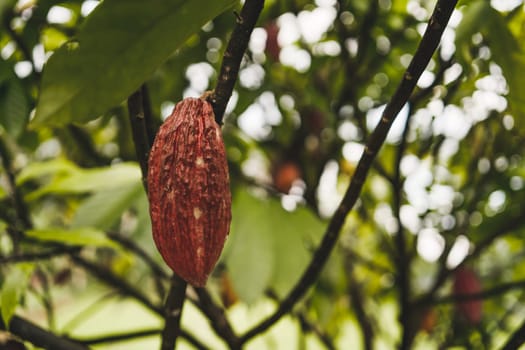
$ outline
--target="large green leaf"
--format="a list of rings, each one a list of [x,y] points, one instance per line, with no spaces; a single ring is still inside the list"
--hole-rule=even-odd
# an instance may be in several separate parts
[[[269,287],[280,295],[287,293],[297,280],[311,259],[311,250],[317,243],[324,230],[324,224],[310,211],[304,208],[299,208],[293,212],[285,211],[278,200],[274,198],[265,200],[254,197],[247,192],[242,190],[235,193],[233,205],[233,217],[230,238],[224,255],[232,280],[235,290],[244,301],[251,303],[261,296]]]
[[[5,276],[4,282],[0,291],[0,298],[1,314],[4,324],[8,324],[14,313],[27,287],[31,273],[33,270],[33,264],[21,263],[20,264],[14,265],[9,268],[8,272]]]
[[[250,304],[257,300],[269,285],[274,269],[275,254],[273,248],[274,242],[272,228],[269,224],[268,210],[270,203],[258,200],[251,196],[245,191],[238,191],[235,196],[232,207],[232,214],[233,218],[229,237],[225,251],[226,258],[233,285],[240,298]]]
[[[5,61],[0,60],[0,124],[11,136],[18,137],[25,127],[29,116],[29,99],[20,80],[16,76],[13,71],[11,66]]]
[[[105,191],[97,192],[84,201],[77,210],[73,218],[72,227],[92,227],[104,230],[110,229],[113,224],[118,221],[125,210],[140,197],[143,191],[143,187],[141,182],[137,181],[134,185],[119,187]]]
[[[509,99],[513,111],[519,114],[523,113],[523,109],[525,106],[525,91],[522,87],[521,73],[525,68],[525,52],[521,46],[519,41],[512,33],[506,20],[501,13],[491,7],[490,2],[481,0],[477,0],[469,3],[464,9],[463,14],[463,18],[456,31],[456,45],[461,54],[458,57],[463,65],[470,65],[470,48],[472,35],[476,33],[481,32],[487,40],[494,60],[501,68],[509,86]]]
[[[58,228],[45,228],[41,229],[33,229],[25,232],[26,236],[32,238],[42,241],[51,242],[56,242],[76,246],[82,246],[87,245],[101,247],[108,247],[118,249],[120,246],[108,238],[105,233],[99,230],[90,228],[76,228],[72,229]]]
[[[148,1],[136,0],[121,1],[115,0],[106,0],[97,7],[86,21],[76,40],[67,43],[54,53],[44,68],[42,85],[42,89],[33,123],[57,125],[72,122],[84,122],[93,119],[121,102],[134,91],[179,47],[208,21],[235,4],[237,0],[152,0]]]
[[[17,185],[22,185],[28,181],[47,176],[54,176],[58,175],[63,176],[73,173],[78,170],[78,166],[74,163],[64,158],[56,158],[47,161],[39,162],[33,162],[24,167],[17,177]]]
[[[27,197],[27,200],[34,200],[46,194],[70,194],[90,192],[97,192],[111,190],[117,187],[133,186],[141,182],[141,172],[136,163],[122,163],[111,166],[98,168],[88,169],[78,168],[63,175],[55,176],[52,181],[35,191],[30,193]]]

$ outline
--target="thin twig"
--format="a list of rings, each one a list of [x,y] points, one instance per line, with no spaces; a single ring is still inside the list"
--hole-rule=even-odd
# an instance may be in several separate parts
[[[69,338],[75,340],[76,342],[81,343],[87,345],[94,345],[106,343],[111,343],[130,340],[133,339],[151,336],[160,334],[163,330],[156,328],[152,328],[154,329],[149,329],[112,334],[90,338]]]
[[[427,293],[426,293],[413,302],[414,306],[431,304],[434,299],[437,292],[443,285],[447,281],[448,277],[467,262],[482,254],[491,244],[495,240],[502,237],[516,229],[524,225],[524,218],[520,210],[517,210],[514,214],[509,217],[499,218],[497,217],[492,219],[494,228],[491,233],[487,233],[485,238],[480,241],[475,243],[475,248],[462,262],[462,263],[452,269],[448,269],[445,264],[442,266],[432,286]]]
[[[322,330],[319,325],[309,320],[304,312],[296,312],[295,315],[298,319],[301,325],[301,329],[306,332],[311,332],[316,335],[321,342],[328,350],[335,350],[336,348],[332,340],[327,333]]]
[[[372,163],[384,141],[389,130],[397,114],[408,100],[420,76],[426,67],[436,49],[457,1],[439,0],[429,21],[428,26],[413,58],[392,98],[385,108],[380,122],[370,137],[348,188],[339,206],[329,224],[319,247],[315,252],[311,261],[299,280],[274,313],[240,337],[243,343],[272,326],[298,302],[317,279],[338,239],[339,233],[348,213],[356,203]]]
[[[483,299],[487,299],[500,296],[505,293],[518,289],[522,290],[525,286],[525,280],[519,280],[517,281],[509,282],[500,284],[492,288],[481,291],[475,293],[461,294],[454,294],[446,296],[434,298],[433,300],[429,301],[429,304],[435,305],[440,304],[461,302],[477,300]]]
[[[141,247],[137,243],[131,239],[119,233],[110,232],[105,234],[112,240],[118,243],[124,247],[134,253],[144,261],[154,273],[154,279],[157,291],[160,297],[163,298],[165,294],[165,288],[162,280],[168,280],[170,277],[160,265]]]
[[[246,0],[240,13],[237,17],[237,24],[232,33],[224,54],[216,88],[208,97],[208,101],[212,104],[214,110],[215,118],[218,124],[221,125],[225,109],[233,90],[238,74],[241,62],[249,42],[250,36],[264,5],[264,0]]]
[[[149,309],[160,315],[164,315],[162,308],[155,304],[151,301],[137,289],[105,267],[99,265],[89,261],[79,256],[74,255],[71,257],[76,264],[81,266],[92,273],[96,278],[115,288],[121,293],[134,298]]]
[[[352,307],[355,313],[356,318],[361,329],[361,336],[363,343],[363,348],[366,350],[371,350],[373,347],[374,336],[374,331],[370,317],[366,312],[363,300],[363,294],[362,289],[355,277],[354,268],[354,262],[351,261],[354,257],[352,253],[348,249],[343,249],[344,257],[344,263],[348,278],[347,287]]]
[[[118,333],[101,336],[97,337],[87,338],[68,338],[74,341],[86,345],[94,345],[119,342],[161,334],[162,330],[158,328],[153,328],[151,329],[147,329],[122,333]],[[203,344],[198,340],[191,334],[184,330],[180,330],[180,334],[182,338],[192,345],[197,349],[206,350],[209,348]]]
[[[164,314],[165,323],[162,335],[161,350],[171,350],[175,349],[177,339],[180,333],[180,322],[185,296],[187,284],[184,280],[179,277],[174,273],[171,280],[170,288],[164,308]]]
[[[0,131],[0,155],[1,161],[6,173],[9,189],[8,187],[16,216],[15,230],[21,230],[31,228],[32,224],[27,206],[16,184],[16,177],[12,162],[13,158],[6,141],[4,137],[4,133]],[[22,237],[16,234],[15,247],[16,245],[16,241]]]
[[[413,311],[410,305],[410,293],[411,289],[410,280],[410,271],[411,257],[407,250],[406,233],[404,227],[401,223],[401,215],[402,193],[403,181],[401,178],[401,162],[407,146],[407,138],[413,113],[411,106],[405,123],[401,141],[397,149],[394,166],[395,171],[392,185],[394,214],[399,223],[397,232],[394,238],[397,254],[395,258],[396,264],[396,276],[399,293],[399,323],[402,327],[401,348],[406,349],[411,341],[413,333],[415,335],[415,330],[411,322]]]

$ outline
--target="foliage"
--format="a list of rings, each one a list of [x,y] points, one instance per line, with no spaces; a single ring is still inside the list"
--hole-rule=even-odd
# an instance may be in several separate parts
[[[525,69],[525,12],[522,0],[505,9],[504,2],[480,0],[459,2],[437,50],[389,133],[367,177],[356,206],[346,217],[337,244],[312,289],[279,323],[247,340],[242,337],[274,311],[296,284],[317,249],[387,103],[394,94],[418,46],[435,1],[267,0],[244,56],[235,89],[223,121],[233,196],[233,218],[229,240],[206,290],[189,291],[181,320],[182,338],[176,348],[233,348],[243,340],[246,349],[417,348],[497,348],[517,340],[524,327],[524,235],[525,165],[523,160],[525,103],[521,72]],[[125,99],[141,87],[157,127],[180,99],[215,89],[223,56],[241,4],[231,0],[93,1],[0,1],[0,160],[0,325],[30,346],[45,347],[17,328],[18,322],[33,322],[49,336],[98,349],[138,349],[158,347],[164,316],[162,307],[170,283],[169,272],[154,247],[134,134]],[[480,319],[461,314],[466,304],[483,307]],[[455,281],[463,268],[476,288]]]

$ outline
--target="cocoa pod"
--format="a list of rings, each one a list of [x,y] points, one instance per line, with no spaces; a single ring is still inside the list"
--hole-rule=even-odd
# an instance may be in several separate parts
[[[482,286],[478,276],[475,271],[467,267],[460,267],[454,272],[453,285],[453,291],[455,295],[464,295],[475,294],[481,292]],[[455,308],[460,316],[471,325],[476,325],[482,320],[482,299],[474,299],[467,301],[459,301],[455,303]]]
[[[174,110],[160,128],[149,155],[147,184],[154,241],[166,264],[178,275],[192,285],[199,287],[204,286],[220,255],[229,232],[231,217],[231,198],[227,160],[221,130],[215,119],[212,107],[206,100],[197,98],[186,98],[175,106]]]

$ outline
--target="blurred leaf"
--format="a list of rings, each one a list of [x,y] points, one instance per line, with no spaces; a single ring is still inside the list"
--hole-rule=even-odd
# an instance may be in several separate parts
[[[36,229],[25,231],[26,236],[32,238],[42,241],[53,242],[57,242],[70,245],[79,246],[84,246],[86,245],[100,247],[106,247],[118,249],[119,245],[115,243],[107,237],[103,231],[91,228],[76,228],[72,229],[58,228],[47,228],[43,229]]]
[[[311,257],[311,252],[323,232],[324,224],[308,210],[304,208],[299,208],[293,212],[288,212],[283,209],[279,201],[274,198],[264,200],[255,198],[246,191],[241,190],[235,193],[233,208],[233,218],[231,232],[225,257],[235,290],[244,301],[251,303],[261,296],[267,288],[272,288],[280,295],[285,294],[295,284]]]
[[[3,19],[6,12],[15,5],[16,1],[14,0],[0,0],[0,19]]]
[[[143,191],[143,187],[141,182],[137,182],[129,186],[119,187],[95,193],[83,202],[77,210],[73,218],[72,227],[92,227],[103,230],[109,229],[113,224],[119,220],[122,214],[140,195]]]
[[[461,21],[456,29],[455,36],[456,45],[470,44],[472,36],[476,33],[481,31],[485,24],[487,14],[491,11],[490,2],[482,0],[470,1],[469,4],[463,8],[463,16]]]
[[[9,324],[10,319],[13,316],[22,296],[27,288],[30,276],[33,270],[33,264],[25,263],[18,263],[20,264],[13,265],[9,268],[9,272],[5,275],[5,279],[0,292],[0,301],[2,318],[5,324]]]
[[[233,285],[239,297],[249,304],[257,300],[269,285],[274,269],[273,263],[275,258],[272,228],[268,220],[269,202],[256,199],[244,191],[238,191],[234,198],[232,208],[232,221],[227,250],[225,254]]]
[[[114,189],[118,187],[133,186],[141,182],[141,172],[137,164],[133,163],[120,163],[109,167],[86,169],[78,169],[63,176],[56,176],[50,183],[31,193],[27,197],[28,200],[34,200],[44,195],[53,193],[56,194],[79,194],[79,193],[103,191]]]
[[[513,110],[520,113],[525,107],[525,91],[522,87],[521,73],[525,68],[525,53],[520,46],[518,41],[511,31],[503,15],[492,7],[488,1],[479,0],[468,3],[463,12],[463,17],[456,31],[456,45],[459,51],[464,54],[458,57],[465,59],[468,54],[468,49],[471,45],[471,39],[473,34],[480,32],[484,35],[487,40],[494,60],[501,68],[509,86],[509,99],[511,104],[515,104]],[[463,64],[471,64],[468,62],[463,62]]]
[[[149,204],[147,196],[145,191],[140,191],[137,198],[133,204],[137,212],[137,223],[133,234],[136,234],[144,236],[151,237],[151,232],[152,228],[151,225],[151,221],[149,213]]]
[[[41,177],[52,175],[65,175],[77,171],[78,167],[72,162],[66,159],[62,158],[57,158],[48,161],[40,162],[35,162],[31,163],[22,169],[17,178],[17,185],[21,185],[28,181]]]
[[[44,70],[41,93],[34,120],[34,125],[51,124],[64,124],[70,122],[84,122],[95,118],[110,108],[120,103],[135,90],[180,46],[205,23],[235,4],[236,0],[152,0],[147,2],[135,0],[126,1],[106,0],[99,5],[87,19],[76,40],[67,43],[54,53],[46,65]]]
[[[15,138],[19,136],[24,129],[29,117],[29,100],[22,84],[12,70],[11,66],[5,61],[0,61],[0,124],[9,134]]]
[[[324,231],[325,225],[308,209],[301,207],[292,212],[286,212],[275,200],[273,208],[274,212],[271,221],[275,223],[274,232],[275,239],[274,243],[275,255],[275,268],[272,280],[272,286],[279,296],[285,295],[297,281],[312,258],[312,253]]]

